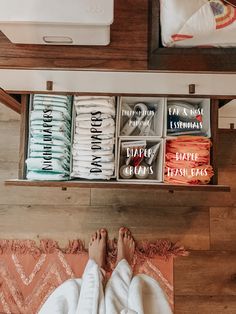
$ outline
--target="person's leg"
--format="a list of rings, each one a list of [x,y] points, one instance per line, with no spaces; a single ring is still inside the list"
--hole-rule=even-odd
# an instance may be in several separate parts
[[[96,232],[91,238],[89,245],[89,260],[82,278],[82,282],[78,306],[76,313],[91,314],[105,314],[104,300],[103,283],[105,272],[104,270],[106,261],[106,251],[107,237],[107,233],[105,229],[101,229]]]
[[[58,287],[49,297],[40,310],[38,314],[47,314],[51,313],[56,314],[105,314],[103,285],[103,281],[105,274],[104,268],[106,261],[106,253],[107,233],[105,229],[102,229],[97,231],[95,235],[92,236],[89,245],[89,260],[86,266],[82,279],[72,279],[68,280]]]
[[[129,290],[128,307],[133,310],[140,314],[172,314],[171,307],[166,296],[164,292],[156,280],[146,275],[141,274],[134,277],[131,282]]]
[[[80,279],[70,279],[65,282],[58,287],[48,298],[39,311],[38,314],[47,314],[51,313],[56,314],[72,314],[76,313],[79,298],[80,294],[80,289],[82,284],[82,280]]]
[[[132,236],[130,232],[127,228],[122,228],[119,230],[118,245],[117,266],[113,272],[111,277],[107,284],[105,291],[105,301],[106,313],[113,314],[117,314],[122,312],[122,310],[124,314],[128,305],[128,298],[129,288],[132,276],[132,270],[130,266],[133,258],[135,247],[135,243]]]

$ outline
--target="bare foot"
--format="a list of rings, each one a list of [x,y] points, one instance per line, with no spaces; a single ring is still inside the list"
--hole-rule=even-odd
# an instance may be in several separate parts
[[[106,264],[106,259],[107,239],[107,231],[104,229],[100,229],[91,237],[89,245],[89,258],[94,260],[98,265],[99,267],[104,268],[105,268]]]
[[[135,248],[135,243],[130,231],[127,228],[123,227],[119,229],[118,246],[117,263],[124,259],[131,265],[134,254]]]

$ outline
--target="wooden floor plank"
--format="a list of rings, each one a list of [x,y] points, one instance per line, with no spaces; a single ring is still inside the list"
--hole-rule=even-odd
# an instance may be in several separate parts
[[[144,208],[147,206],[153,207],[158,206],[171,206],[176,207],[188,205],[197,207],[202,206],[236,206],[236,197],[235,193],[221,192],[217,193],[211,192],[191,192],[177,191],[173,193],[169,193],[168,191],[135,191],[126,190],[122,191],[122,194],[119,190],[103,189],[92,189],[91,194],[91,205],[114,205],[118,204],[122,206],[130,205],[134,206],[142,204]]]
[[[236,165],[232,165],[225,168],[219,168],[219,184],[228,185],[232,188],[230,189],[235,190],[236,188]],[[234,198],[235,194],[233,191],[232,191],[231,192]],[[235,159],[236,161],[236,157],[235,155]]]
[[[74,206],[40,206],[30,205],[26,206],[12,205],[0,205],[0,238],[30,238],[37,239],[38,235],[41,238],[51,238],[62,242],[66,239],[79,238],[88,241],[91,234],[99,228],[106,227],[111,238],[115,237],[120,226],[124,225],[130,228],[136,240],[155,240],[161,238],[166,238],[192,249],[203,250],[209,249],[209,212],[207,208],[199,208],[197,211],[193,208],[186,207],[176,208],[145,208],[145,216],[143,207],[120,207],[112,206],[102,207]]]
[[[4,162],[9,163],[13,162],[18,163],[19,159],[18,150],[19,152],[19,143],[20,139],[19,130],[19,122],[17,121],[12,121],[10,122],[0,122],[0,147],[2,148],[0,151],[0,168],[2,169],[6,168],[1,164]]]
[[[90,189],[71,189],[66,191],[62,191],[62,189],[58,188],[52,188],[54,189],[31,187],[33,188],[21,187],[7,187],[2,183],[0,181],[0,204],[17,205],[64,205],[68,206],[73,205],[73,206],[86,205],[90,205]]]
[[[230,251],[226,252],[220,251],[208,251],[204,252],[192,251],[189,257],[181,258],[176,259],[174,270],[175,294],[177,296],[234,296],[236,300],[236,251]]]
[[[197,296],[177,296],[175,299],[175,314],[231,314],[236,314],[236,300],[235,296],[222,296],[224,297],[219,296],[215,297],[207,296],[206,297],[202,296],[201,297]]]
[[[229,133],[219,132],[219,137],[218,156],[219,168],[225,168],[233,166],[231,165],[236,165],[236,138],[235,133]]]
[[[211,249],[216,250],[236,250],[236,207],[218,207],[214,208],[210,208],[210,227],[211,245]]]
[[[20,117],[21,116],[1,103],[0,104],[0,122],[6,121],[10,122],[15,121],[19,121]]]

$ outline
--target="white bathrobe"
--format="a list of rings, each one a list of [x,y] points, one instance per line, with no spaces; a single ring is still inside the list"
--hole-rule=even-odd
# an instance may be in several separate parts
[[[133,277],[131,268],[126,260],[122,260],[117,266],[107,284],[104,293],[102,281],[103,274],[99,267],[93,260],[89,260],[83,275],[82,279],[72,279],[67,281],[57,288],[48,299],[39,312],[39,314],[172,314],[172,311],[165,295],[158,283],[153,279],[146,275],[138,275]]]

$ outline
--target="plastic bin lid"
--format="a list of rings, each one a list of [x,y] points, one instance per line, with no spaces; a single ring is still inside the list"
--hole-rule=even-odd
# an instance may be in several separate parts
[[[0,22],[9,23],[21,22],[24,23],[50,23],[71,24],[94,25],[109,25],[113,23],[114,9],[114,0],[19,0],[9,0],[5,1],[1,1]]]

